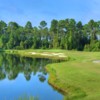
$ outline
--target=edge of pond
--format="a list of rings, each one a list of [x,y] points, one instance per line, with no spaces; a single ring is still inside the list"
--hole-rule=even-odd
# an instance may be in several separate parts
[[[55,60],[59,60],[63,62],[64,61],[68,61],[71,59],[67,56],[61,56],[61,57],[57,55],[57,53],[56,52],[52,52],[48,53],[50,52],[45,52],[45,50],[42,52],[34,52],[34,49],[33,52],[28,51],[24,52],[23,50],[4,50],[5,53],[13,55],[18,55],[23,57],[27,57],[38,58],[46,58]],[[47,66],[50,64],[46,65],[46,68],[47,72],[49,73],[48,82],[51,86],[54,86],[52,87],[61,93],[65,95],[66,93],[67,95],[67,91],[62,88],[58,87],[60,86],[55,84],[51,81],[52,77],[56,77],[51,73],[50,72],[48,67],[47,69]],[[50,56],[52,53],[55,55]],[[56,63],[59,64],[59,63],[60,62]],[[61,53],[60,51],[59,53]],[[50,55],[47,55],[48,54]]]

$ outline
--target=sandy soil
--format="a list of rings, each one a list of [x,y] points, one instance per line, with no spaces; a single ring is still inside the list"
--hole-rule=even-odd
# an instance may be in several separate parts
[[[38,54],[44,56],[48,56],[61,57],[68,57],[63,53],[52,53],[44,52],[42,53],[30,52],[32,55],[37,55]]]
[[[100,63],[100,60],[94,60],[93,63]]]

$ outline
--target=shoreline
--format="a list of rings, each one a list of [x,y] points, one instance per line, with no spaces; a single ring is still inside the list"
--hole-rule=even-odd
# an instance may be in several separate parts
[[[66,61],[69,60],[69,57],[64,54],[65,53],[59,52],[52,52],[54,51],[50,52],[47,50],[36,51],[36,50],[31,51],[25,50],[5,50],[4,52],[8,54],[13,54],[27,57],[31,57],[42,58],[54,59]]]
[[[9,54],[18,54],[19,56],[34,57],[42,58],[55,59],[61,59],[65,60],[65,62],[57,63],[50,64],[46,65],[46,69],[49,74],[48,83],[50,84],[59,91],[63,92],[64,94],[64,96],[68,96],[68,98],[72,98],[70,100],[74,98],[80,98],[82,100],[85,98],[85,100],[91,100],[91,98],[96,98],[93,100],[96,100],[98,97],[100,100],[100,95],[96,95],[96,94],[100,94],[99,86],[100,82],[100,70],[99,72],[100,67],[100,63],[95,63],[92,61],[99,61],[100,57],[100,52],[85,52],[71,51],[55,50],[57,51],[51,50],[17,50],[13,50],[11,51],[9,50],[4,51]],[[61,57],[61,55],[67,56],[65,57]],[[91,90],[92,88],[92,92]],[[96,88],[96,92],[95,90]],[[93,94],[95,95],[92,95]]]

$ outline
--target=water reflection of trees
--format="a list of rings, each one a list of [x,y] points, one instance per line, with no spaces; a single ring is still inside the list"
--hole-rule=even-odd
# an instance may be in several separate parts
[[[9,80],[13,80],[17,78],[15,77],[17,77],[19,73],[23,73],[26,79],[26,80],[30,80],[31,79],[31,75],[35,75],[38,73],[36,72],[40,72],[43,74],[39,75],[39,80],[43,82],[45,79],[46,78],[42,76],[45,76],[47,74],[45,68],[44,68],[46,64],[50,63],[51,61],[52,60],[45,59],[33,58],[21,57],[12,55],[0,54],[0,80],[2,80],[6,78],[6,76]]]

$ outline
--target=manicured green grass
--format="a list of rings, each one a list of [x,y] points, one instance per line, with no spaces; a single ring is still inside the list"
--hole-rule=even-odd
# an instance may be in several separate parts
[[[51,49],[53,50],[16,50],[10,51],[12,50],[5,51],[11,54],[18,54],[22,56],[27,56],[31,57],[34,55],[30,55],[29,52],[36,52],[37,54],[40,53],[64,53],[64,54],[66,57],[64,59],[68,58],[66,62],[51,64],[47,65],[46,70],[50,73],[49,82],[50,84],[56,88],[61,91],[65,94],[64,99],[65,100],[100,100],[100,63],[93,63],[94,60],[100,60],[100,52],[85,52],[71,51],[61,50],[57,50]],[[34,56],[41,57],[43,56],[37,55]],[[53,56],[53,58],[58,58],[54,56]]]
[[[100,63],[93,63],[93,60],[97,60],[100,59],[100,53],[98,52],[73,52],[75,51],[69,52],[67,50],[66,54],[73,60],[70,61],[57,64],[51,64],[46,67],[50,74],[49,81],[50,85],[51,84],[59,90],[64,92],[66,95],[65,100],[99,100],[100,98]]]
[[[16,55],[20,55],[20,56],[26,56],[26,57],[35,57],[35,58],[50,58],[50,59],[61,59],[61,60],[67,60],[69,59],[68,56],[65,57],[60,57],[58,55],[53,55],[53,53],[59,54],[58,53],[63,53],[64,55],[63,56],[66,54],[64,52],[65,52],[65,50],[60,50],[59,48],[57,51],[56,49],[51,49],[51,50],[44,50],[44,49],[34,49],[33,51],[32,49],[28,49],[28,50],[4,50],[4,52],[9,54],[16,54]],[[36,53],[36,54],[32,54],[32,53]],[[48,55],[45,55],[45,54],[48,54]],[[44,55],[43,54],[44,54]],[[52,55],[52,56],[51,56]]]

